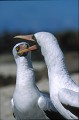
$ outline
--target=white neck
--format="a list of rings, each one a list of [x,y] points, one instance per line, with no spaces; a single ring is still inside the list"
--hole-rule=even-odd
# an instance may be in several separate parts
[[[41,51],[43,56],[44,56],[46,64],[48,69],[51,70],[51,68],[54,73],[56,72],[57,74],[60,70],[61,73],[62,71],[67,72],[66,69],[64,61],[64,57],[62,52],[58,44],[57,40],[51,41],[53,40],[50,41],[46,44],[45,42],[46,46],[42,45],[41,46]]]
[[[41,50],[42,54],[43,55],[47,66],[48,72],[49,77],[51,76],[52,80],[49,78],[49,82],[50,84],[50,81],[54,80],[56,80],[52,78],[55,76],[61,77],[60,78],[63,82],[65,77],[65,79],[70,79],[70,77],[66,68],[64,60],[64,56],[59,46],[58,42],[55,37],[51,37],[53,38],[49,40],[47,40],[47,38],[43,41],[42,41],[38,44],[41,46]],[[49,75],[50,73],[51,75]],[[42,43],[43,42],[45,43]]]
[[[64,58],[64,56],[60,48],[56,39],[54,37],[54,40],[51,39],[50,41],[45,40],[42,42],[46,41],[45,42],[43,45],[41,41],[40,43],[41,49],[42,55],[43,55],[47,66],[48,72],[49,82],[49,86],[51,86],[50,89],[56,88],[57,89],[58,89],[64,86],[70,88],[71,90],[73,85],[73,90],[76,90],[77,89],[77,85],[72,81],[70,76],[65,65]],[[59,84],[61,83],[62,85]]]
[[[17,64],[17,72],[16,85],[16,89],[20,90],[24,89],[22,90],[26,90],[26,88],[29,92],[29,90],[36,87],[35,82],[34,71],[33,70],[32,63],[29,58],[29,61],[28,59],[27,61],[25,57],[21,57],[20,60],[18,57]]]
[[[40,47],[41,45],[41,49],[42,55],[43,55],[48,69],[52,69],[55,73],[56,70],[56,73],[60,69],[64,69],[65,66],[63,61],[64,59],[63,54],[58,44],[57,39],[54,37],[55,36],[50,33],[46,32],[39,32],[35,34],[35,36],[39,45]],[[58,67],[59,65],[60,67],[59,68],[58,70]]]

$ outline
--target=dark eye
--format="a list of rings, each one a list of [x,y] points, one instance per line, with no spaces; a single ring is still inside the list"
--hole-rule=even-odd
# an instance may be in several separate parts
[[[27,44],[24,45],[26,46],[24,47],[29,48],[29,45]]]
[[[19,51],[19,46],[18,47],[17,45],[16,50]]]
[[[32,39],[36,41],[36,39],[34,35],[33,34]]]

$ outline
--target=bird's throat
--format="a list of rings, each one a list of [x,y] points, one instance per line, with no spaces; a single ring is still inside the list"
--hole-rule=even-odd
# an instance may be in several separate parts
[[[17,73],[16,84],[16,88],[18,88],[18,90],[22,91],[23,88],[23,90],[26,89],[24,90],[28,89],[28,90],[32,88],[33,88],[34,84],[34,79],[35,81],[34,74],[31,62],[26,60],[25,58],[20,58],[22,59],[18,60],[17,65]]]

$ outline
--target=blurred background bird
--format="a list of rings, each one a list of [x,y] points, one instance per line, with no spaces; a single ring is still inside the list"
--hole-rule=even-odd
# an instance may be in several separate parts
[[[16,74],[16,67],[12,54],[12,49],[15,44],[19,42],[21,42],[21,40],[18,41],[18,39],[14,41],[13,38],[15,35],[22,34],[29,34],[41,31],[48,31],[52,33],[56,36],[65,56],[66,65],[68,70],[71,75],[72,79],[78,84],[79,84],[78,77],[79,77],[79,73],[78,58],[79,60],[78,51],[79,44],[78,35],[79,31],[78,24],[78,0],[74,1],[74,0],[61,0],[57,1],[0,1],[0,16],[1,14],[0,23],[0,86],[1,108],[1,114],[0,116],[2,120],[9,120],[14,119],[12,115],[10,101],[11,97],[12,97],[15,86]],[[32,57],[33,65],[35,72],[35,77],[37,81],[37,85],[41,91],[42,90],[49,91],[49,89],[47,77],[47,70],[45,65],[43,56],[41,54],[40,50],[32,53]],[[34,44],[32,41],[30,44]]]

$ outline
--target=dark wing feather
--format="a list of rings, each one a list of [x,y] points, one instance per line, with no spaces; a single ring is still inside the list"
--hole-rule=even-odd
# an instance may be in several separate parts
[[[63,104],[63,106],[73,114],[79,118],[79,108],[67,105]]]
[[[46,115],[50,120],[54,120],[58,119],[59,120],[67,120],[58,112],[51,111],[45,110],[47,111],[44,111]]]
[[[60,101],[65,108],[71,112],[71,113],[79,118],[79,93],[71,90],[70,89],[66,89],[64,88],[60,90],[58,96],[59,94],[59,97]]]
[[[44,92],[42,92],[40,97],[38,101],[38,103],[39,107],[43,110],[45,114],[50,120],[59,119],[66,119],[63,117],[62,116],[55,108],[50,99],[50,95],[48,93]]]

